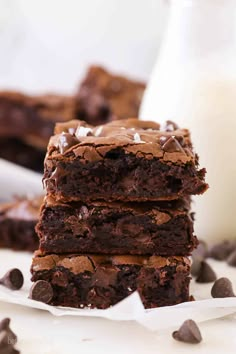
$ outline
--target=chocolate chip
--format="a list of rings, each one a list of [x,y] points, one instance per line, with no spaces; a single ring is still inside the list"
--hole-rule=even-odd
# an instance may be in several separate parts
[[[173,152],[184,152],[184,150],[181,145],[175,137],[176,136],[172,136],[164,140],[165,137],[161,137],[160,140],[161,146],[162,144],[162,149],[166,152],[170,153]]]
[[[22,287],[24,282],[24,278],[22,273],[19,269],[15,268],[10,270],[0,279],[0,284],[12,290],[18,290]]]
[[[30,294],[29,297],[34,300],[42,302],[47,304],[48,303],[52,300],[53,296],[53,289],[50,283],[46,281],[42,280],[37,280],[33,285],[30,290]]]
[[[196,277],[199,273],[201,266],[202,261],[208,256],[208,251],[207,244],[203,241],[199,241],[199,243],[196,249],[193,251],[192,256],[191,274]]]
[[[8,330],[9,328],[10,323],[10,319],[8,318],[6,318],[0,321],[0,332],[4,330]]]
[[[10,324],[10,319],[8,318],[4,318],[0,323],[0,353],[3,354],[15,354],[20,352],[15,349],[14,350],[14,345],[15,345],[17,341],[17,337],[12,331],[9,326]]]
[[[81,206],[79,215],[79,219],[82,220],[87,220],[89,216],[89,212],[87,207],[85,206]]]
[[[172,334],[173,338],[176,340],[187,343],[196,344],[200,343],[202,341],[202,337],[199,329],[197,325],[194,321],[190,319],[191,320],[186,320],[182,325],[178,331],[174,331]]]
[[[58,145],[60,153],[63,154],[71,147],[79,143],[79,140],[75,138],[75,137],[68,133],[62,133],[59,137]]]
[[[170,120],[167,120],[164,128],[166,131],[170,132],[178,129],[179,127],[176,123]]]
[[[58,270],[59,271],[54,272],[52,278],[51,282],[54,286],[55,285],[66,288],[68,285],[68,277],[65,273]]]
[[[217,260],[226,260],[231,253],[236,249],[236,245],[235,241],[224,241],[217,244],[212,247],[209,253],[209,257],[210,257]]]
[[[199,259],[193,259],[191,266],[191,270],[190,268],[191,274],[192,276],[196,277],[199,273],[201,266],[202,261]]]
[[[214,285],[213,285],[211,290],[211,294],[213,298],[220,298],[231,297],[235,297],[231,281],[227,278],[226,277],[222,277],[215,281]]]
[[[217,278],[215,273],[211,267],[206,261],[202,261],[199,269],[198,276],[197,274],[196,282],[201,283],[207,283],[214,282]]]
[[[236,267],[236,250],[232,252],[229,256],[227,260],[227,264],[233,267]]]
[[[206,242],[200,240],[198,245],[196,249],[192,252],[192,258],[195,259],[203,260],[208,257],[208,248]]]

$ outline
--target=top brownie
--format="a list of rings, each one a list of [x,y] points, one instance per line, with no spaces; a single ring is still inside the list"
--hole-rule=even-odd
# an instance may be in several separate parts
[[[139,121],[134,119],[116,121],[96,127],[91,126],[82,121],[73,121],[56,125],[55,134],[50,140],[45,161],[44,181],[47,194],[53,196],[56,201],[81,201],[100,200],[113,201],[117,200],[124,201],[145,201],[172,200],[181,198],[186,195],[201,194],[208,188],[204,180],[205,169],[198,169],[198,158],[193,152],[188,130],[179,128],[172,122],[168,122],[162,129],[159,124],[152,122]]]
[[[86,76],[80,86],[77,95],[77,108],[78,118],[84,120],[90,124],[96,125],[105,123],[115,119],[123,119],[131,117],[137,117],[138,115],[139,109],[145,86],[143,82],[135,80],[119,75],[114,74],[98,66],[91,66],[88,70]]]

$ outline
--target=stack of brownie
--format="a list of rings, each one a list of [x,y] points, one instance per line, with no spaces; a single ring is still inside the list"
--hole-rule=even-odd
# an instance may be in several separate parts
[[[137,289],[145,307],[149,308],[175,304],[189,300],[190,262],[188,257],[196,246],[197,240],[193,233],[193,220],[190,211],[190,197],[194,194],[201,194],[208,188],[204,180],[205,169],[198,169],[198,158],[193,152],[189,132],[184,129],[180,129],[172,122],[167,122],[165,128],[154,122],[143,122],[136,119],[114,121],[94,128],[83,121],[73,121],[56,124],[55,134],[50,140],[45,161],[44,182],[47,193],[41,211],[40,219],[36,229],[40,239],[40,246],[33,259],[32,266],[32,281],[43,280],[51,284],[53,291],[52,305],[77,307],[106,308],[117,303]]]

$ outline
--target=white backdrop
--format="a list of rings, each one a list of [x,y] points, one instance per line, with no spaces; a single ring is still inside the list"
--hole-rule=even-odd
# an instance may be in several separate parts
[[[7,88],[14,88],[32,92],[37,92],[55,90],[62,92],[72,91],[89,63],[101,63],[112,69],[122,73],[128,73],[139,78],[147,79],[150,73],[156,58],[162,34],[165,26],[168,8],[164,0],[43,0],[39,1],[33,0],[0,0],[0,89]]]

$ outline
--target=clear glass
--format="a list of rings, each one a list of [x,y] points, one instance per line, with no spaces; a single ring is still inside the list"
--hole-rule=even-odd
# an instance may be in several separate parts
[[[196,221],[195,232],[201,238],[206,238],[212,240],[223,238],[236,238],[236,144],[235,140],[236,128],[236,0],[171,0],[171,5],[168,26],[159,56],[145,94],[140,114],[140,118],[161,121],[169,119],[176,121],[179,125],[190,129],[194,146],[200,157],[200,165],[207,168],[207,178],[210,188],[204,196],[194,198],[194,208],[196,212]]]

